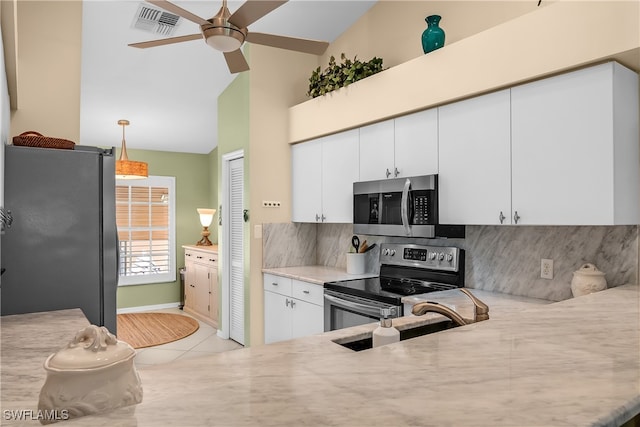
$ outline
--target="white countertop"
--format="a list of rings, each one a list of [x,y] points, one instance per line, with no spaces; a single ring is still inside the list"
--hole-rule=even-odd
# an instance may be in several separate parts
[[[538,304],[514,300],[500,307],[501,295],[471,291],[490,305],[490,320],[355,353],[331,341],[349,335],[367,335],[376,325],[372,324],[279,343],[242,349],[140,369],[145,396],[142,404],[72,421],[73,426],[256,426],[319,425],[352,426],[372,425],[469,426],[618,426],[640,411],[640,302],[638,286],[624,286],[553,304]],[[41,364],[52,349],[46,343],[57,337],[67,341],[82,321],[59,322],[55,313],[44,318],[9,316],[2,320],[2,409],[33,409],[45,374]],[[427,316],[404,318],[402,322],[428,321]],[[457,301],[457,310],[465,311],[464,300]],[[13,423],[39,425],[37,421]]]
[[[315,265],[313,266],[301,266],[291,267],[269,268],[263,268],[261,272],[290,278],[321,285],[327,282],[366,278],[373,277],[377,277],[378,273],[352,274],[347,273],[346,270],[323,266]]]

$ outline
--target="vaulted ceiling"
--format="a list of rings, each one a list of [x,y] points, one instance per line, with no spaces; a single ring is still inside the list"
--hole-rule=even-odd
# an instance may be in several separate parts
[[[165,38],[166,36],[135,28],[136,15],[141,4],[152,6],[147,3],[131,0],[119,1],[83,0],[83,27],[80,131],[83,145],[104,145],[105,135],[120,135],[121,131],[117,124],[118,119],[127,119],[132,123],[126,130],[128,148],[196,153],[208,153],[217,146],[217,97],[235,77],[228,69],[222,54],[214,50],[201,40],[197,40],[146,49],[127,47],[129,43]],[[249,26],[251,31],[328,41],[332,42],[375,4],[375,0],[291,0]],[[222,2],[215,0],[175,1],[178,6],[206,19],[212,17],[220,8]],[[200,31],[197,24],[181,18],[171,36],[194,34]],[[232,14],[243,2],[230,0],[228,6]]]

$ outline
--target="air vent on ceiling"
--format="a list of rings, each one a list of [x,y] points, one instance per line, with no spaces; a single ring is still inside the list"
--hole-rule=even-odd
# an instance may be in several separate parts
[[[133,21],[132,27],[138,29],[148,32],[165,36],[169,36],[173,35],[175,29],[180,22],[180,17],[162,10],[151,7],[147,4],[141,3],[139,6]]]

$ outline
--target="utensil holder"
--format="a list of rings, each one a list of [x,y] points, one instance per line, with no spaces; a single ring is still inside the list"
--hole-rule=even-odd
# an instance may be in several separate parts
[[[365,253],[346,253],[346,268],[348,274],[363,274],[365,271]]]

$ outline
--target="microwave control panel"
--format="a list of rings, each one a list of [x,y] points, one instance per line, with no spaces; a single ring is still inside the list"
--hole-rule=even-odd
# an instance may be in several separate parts
[[[428,225],[430,220],[429,215],[429,199],[428,195],[415,195],[414,198],[414,206],[413,225]]]

